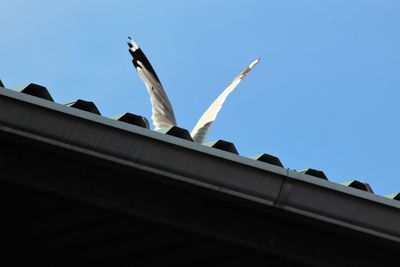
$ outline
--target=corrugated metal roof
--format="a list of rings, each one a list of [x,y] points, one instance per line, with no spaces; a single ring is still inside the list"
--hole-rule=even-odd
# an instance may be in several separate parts
[[[14,91],[33,96],[53,102],[55,102],[46,87],[33,83],[14,89],[7,89],[13,91]],[[112,119],[149,129],[149,124],[148,119],[142,116],[127,112],[123,115],[110,117]],[[64,105],[92,113],[98,115],[102,115],[94,102],[78,99],[78,100],[65,104]],[[193,141],[188,130],[174,126],[173,127],[161,129],[156,132],[190,141]],[[217,149],[239,155],[239,153],[234,144],[225,140],[217,140],[215,141],[211,141],[205,144],[205,146]],[[278,157],[266,153],[255,156],[249,158],[284,168]],[[358,180],[353,180],[344,182],[339,184],[352,188],[355,188],[366,192],[373,193],[373,191],[369,184]],[[323,171],[310,168],[297,173],[324,179],[325,180],[329,180]],[[0,79],[0,86],[4,88],[4,86]],[[397,200],[399,199],[386,196],[388,198]],[[297,171],[291,170],[293,172]]]

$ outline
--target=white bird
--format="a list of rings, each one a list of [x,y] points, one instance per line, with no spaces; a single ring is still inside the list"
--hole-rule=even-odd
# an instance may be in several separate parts
[[[151,118],[156,130],[177,125],[172,106],[158,77],[146,56],[136,42],[135,42],[129,37],[128,41],[129,51],[133,59],[132,62],[142,80],[147,88],[150,97],[152,108],[152,114]],[[223,104],[228,96],[244,78],[253,67],[259,63],[260,59],[256,59],[229,84],[228,86],[209,107],[205,113],[203,114],[191,133],[193,140],[198,143],[204,143],[208,135],[211,125],[215,120]]]

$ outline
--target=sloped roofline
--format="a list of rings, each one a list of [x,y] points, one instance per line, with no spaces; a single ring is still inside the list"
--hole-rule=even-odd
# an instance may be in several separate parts
[[[287,169],[231,153],[208,147],[175,137],[156,132],[87,112],[7,89],[0,88],[0,131],[26,137],[66,149],[72,150],[119,164],[159,174],[168,179],[173,179],[212,190],[222,194],[226,194],[307,217],[330,223],[400,243],[400,202]]]

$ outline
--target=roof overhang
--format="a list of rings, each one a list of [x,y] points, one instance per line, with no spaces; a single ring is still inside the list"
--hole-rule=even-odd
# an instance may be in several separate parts
[[[95,161],[104,162],[125,170],[150,174],[157,179],[157,183],[172,184],[186,188],[190,191],[199,190],[218,198],[225,198],[265,214],[273,214],[319,225],[323,228],[331,228],[335,231],[346,231],[350,236],[359,235],[361,239],[375,238],[385,246],[400,247],[400,202],[348,187],[284,168],[231,153],[208,147],[185,140],[58,104],[28,95],[0,88],[0,132],[5,135],[17,137],[59,150],[82,155]],[[100,205],[116,208],[128,213],[133,211],[129,201],[125,203],[120,199],[107,198],[105,191],[94,196],[89,192],[73,186],[73,181],[71,177],[71,186],[75,197]],[[68,195],[71,190],[61,186],[53,179],[39,185],[40,189]],[[271,247],[263,241],[238,235],[251,246],[260,247]],[[165,219],[171,215],[152,218],[192,229],[193,225]],[[5,179],[36,186],[35,182],[30,179],[1,176]],[[220,227],[219,232],[212,232],[224,238],[235,240],[233,233]],[[261,229],[264,221],[254,222],[254,229]],[[197,225],[198,232],[206,231]],[[303,238],[307,238],[307,234],[298,234]],[[289,228],[288,233],[294,233]],[[211,224],[212,220],[206,223]]]

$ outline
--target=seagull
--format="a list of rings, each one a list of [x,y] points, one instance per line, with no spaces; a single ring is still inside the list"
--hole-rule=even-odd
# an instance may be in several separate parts
[[[132,55],[132,62],[140,77],[144,83],[149,93],[152,107],[152,114],[151,118],[156,130],[177,125],[176,120],[172,106],[162,85],[157,75],[149,61],[137,43],[129,37],[128,38],[129,53]],[[252,62],[237,76],[233,80],[221,93],[201,117],[191,132],[191,136],[194,141],[198,143],[204,143],[207,138],[211,125],[215,120],[223,104],[229,95],[250,71],[255,66],[261,61],[257,59]]]

